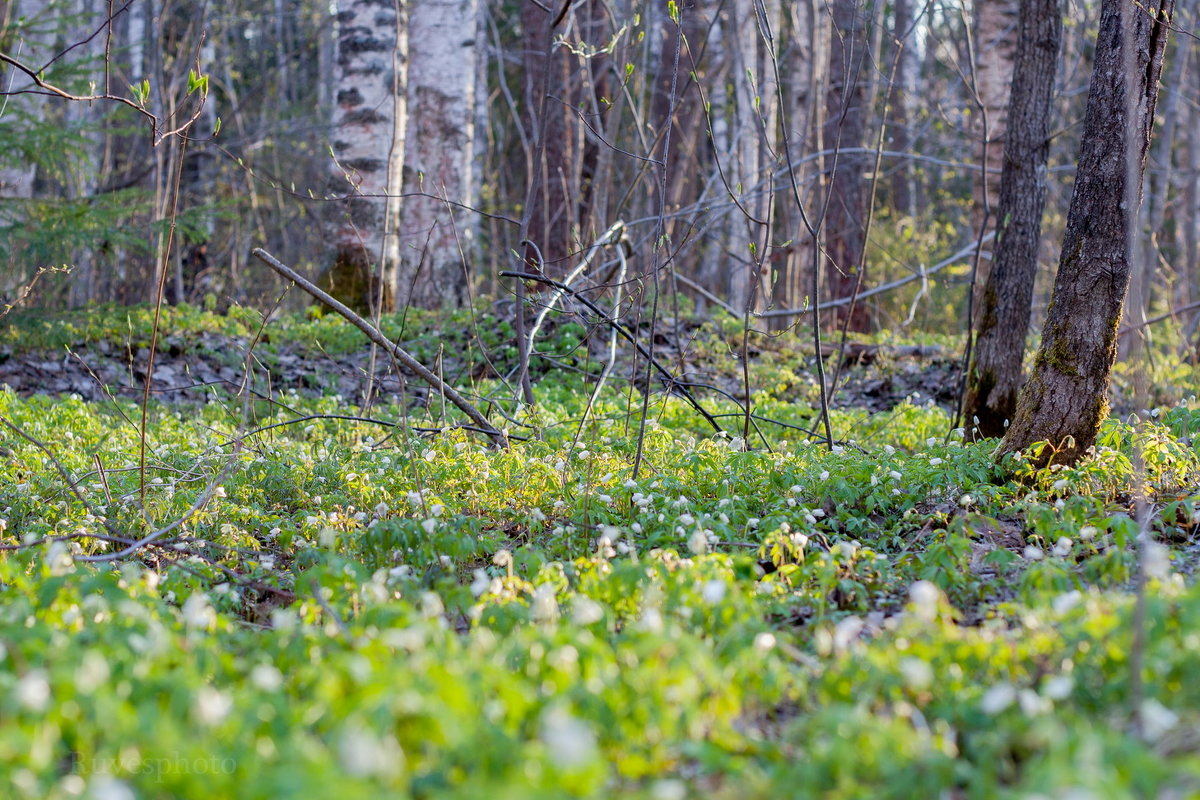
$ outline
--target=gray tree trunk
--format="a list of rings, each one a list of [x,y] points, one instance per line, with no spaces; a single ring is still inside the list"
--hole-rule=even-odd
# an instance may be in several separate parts
[[[1019,452],[1041,441],[1050,445],[1035,456],[1036,463],[1076,463],[1092,445],[1108,410],[1106,391],[1116,351],[1116,337],[1129,280],[1133,233],[1162,66],[1174,0],[1157,0],[1141,8],[1126,0],[1103,0],[1094,62],[1075,185],[1054,290],[1033,372],[1020,394],[1016,413],[998,453]]]
[[[984,282],[977,324],[978,339],[964,406],[964,419],[978,418],[978,433],[989,438],[1003,436],[1006,422],[1013,417],[1023,375],[1022,364],[1030,318],[1046,193],[1046,165],[1049,151],[1050,111],[1062,34],[1062,18],[1058,0],[1021,0],[1019,32],[1007,122],[997,213],[997,240],[993,250],[993,266]]]
[[[865,222],[867,214],[867,190],[865,178],[870,156],[863,151],[867,120],[867,67],[868,63],[867,10],[859,7],[858,0],[831,0],[830,7],[833,29],[830,52],[829,83],[823,147],[842,151],[830,163],[834,164],[830,185],[825,231],[827,259],[826,272],[832,298],[850,296],[865,276]],[[864,304],[856,303],[852,309],[839,308],[837,314],[838,325],[848,322],[850,330],[865,331],[870,329],[870,317]]]
[[[1020,0],[975,0],[975,89],[978,103],[982,108],[980,138],[975,145],[981,165],[986,168],[976,183],[975,210],[978,224],[982,222],[984,209],[990,209],[989,229],[995,229],[997,209],[999,202],[999,180],[995,172],[1002,170],[1005,159],[1005,141],[1008,128],[1007,117],[1021,9]]]
[[[421,307],[461,306],[466,300],[478,228],[478,215],[445,202],[452,201],[469,207],[474,204],[473,190],[476,63],[477,0],[423,0],[413,6],[410,21],[409,114],[406,141],[404,200],[401,227],[400,277],[397,296],[400,305],[412,304]]]

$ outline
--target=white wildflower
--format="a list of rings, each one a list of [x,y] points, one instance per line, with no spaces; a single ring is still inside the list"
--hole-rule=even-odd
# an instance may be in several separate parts
[[[1041,560],[1044,556],[1044,552],[1039,548],[1033,545],[1029,545],[1024,548],[1022,555],[1024,559],[1028,561],[1036,561]]]
[[[283,677],[279,670],[273,665],[264,663],[260,663],[253,668],[250,673],[250,680],[258,689],[268,692],[274,692],[281,688],[283,681]]]
[[[754,648],[761,652],[766,652],[771,650],[776,646],[777,642],[776,637],[771,632],[762,632],[757,634],[754,640]]]
[[[1144,543],[1143,552],[1143,567],[1147,576],[1161,579],[1170,573],[1170,554],[1168,548],[1159,543],[1150,541]]]
[[[1023,713],[1027,716],[1035,716],[1052,711],[1052,703],[1049,698],[1042,696],[1030,689],[1021,689],[1018,694],[1019,705]]]
[[[676,779],[660,779],[655,782],[651,789],[651,796],[652,800],[685,800],[688,796],[687,786],[683,781]]]
[[[1177,725],[1179,721],[1179,715],[1152,698],[1143,701],[1140,706],[1139,713],[1143,734],[1149,741],[1157,741]]]
[[[502,567],[511,567],[513,560],[512,553],[506,549],[499,549],[494,555],[492,560],[495,565]]]
[[[479,597],[488,591],[491,580],[490,576],[482,569],[476,569],[473,573],[473,580],[470,585],[470,589],[474,597]]]
[[[910,602],[917,617],[929,621],[935,619],[938,613],[942,594],[939,588],[930,582],[923,579],[912,584],[909,591]]]
[[[1052,551],[1054,556],[1060,558],[1065,557],[1070,554],[1073,546],[1073,541],[1068,537],[1063,536],[1058,539]]]
[[[63,541],[54,541],[46,548],[46,562],[52,574],[57,576],[67,573],[73,568],[74,562],[67,543]]]
[[[1074,688],[1074,681],[1072,677],[1064,674],[1060,674],[1050,678],[1043,684],[1042,691],[1043,696],[1052,701],[1060,701],[1065,699],[1070,696]]]
[[[708,551],[708,540],[703,530],[697,529],[691,536],[688,541],[688,547],[691,552],[695,554],[702,554]]]
[[[922,659],[914,657],[910,657],[902,660],[899,665],[901,673],[908,688],[914,691],[922,691],[926,689],[932,684],[934,676],[933,670],[929,663]]]
[[[639,627],[646,632],[654,634],[658,634],[663,632],[665,625],[661,612],[657,607],[646,607],[641,614],[639,621]]]
[[[595,734],[587,722],[574,716],[564,708],[556,706],[549,709],[542,714],[540,728],[540,737],[554,763],[560,768],[569,770],[585,766],[596,758],[599,753]]]
[[[390,736],[380,737],[364,726],[352,723],[342,730],[338,747],[339,760],[346,772],[355,777],[394,776],[403,769],[405,760],[403,752],[395,738]]]
[[[110,669],[106,659],[97,650],[87,650],[82,658],[79,666],[75,672],[75,686],[83,694],[90,694],[105,684],[110,679]]]
[[[702,590],[702,597],[705,602],[710,605],[714,605],[719,603],[725,598],[727,591],[727,585],[724,580],[714,579],[705,583]]]
[[[127,783],[107,775],[97,775],[91,778],[88,796],[88,800],[137,800],[137,796]]]
[[[1056,596],[1052,602],[1052,608],[1057,615],[1064,615],[1076,607],[1082,599],[1081,591],[1073,590]]]
[[[549,583],[543,583],[536,588],[532,605],[533,618],[540,622],[550,622],[556,620],[559,615],[559,607],[556,597],[555,587]]]
[[[603,619],[604,615],[603,607],[595,601],[585,596],[578,595],[572,600],[571,607],[572,623],[581,626],[585,626],[593,624]]]
[[[44,711],[48,706],[51,696],[51,688],[45,671],[41,669],[32,669],[23,675],[16,683],[14,693],[19,705],[24,708],[35,713]]]
[[[850,616],[838,622],[834,629],[832,639],[834,649],[838,651],[845,651],[858,637],[865,625],[862,619],[856,616]]]
[[[203,686],[197,693],[194,709],[197,719],[203,724],[209,726],[217,725],[224,720],[232,709],[232,700],[226,693],[209,686]]]
[[[999,683],[989,688],[982,696],[980,706],[983,712],[990,715],[999,714],[1013,704],[1017,698],[1017,691],[1010,683]]]
[[[184,622],[189,628],[208,629],[216,623],[216,613],[210,603],[206,593],[196,591],[191,594],[185,602],[181,610]]]

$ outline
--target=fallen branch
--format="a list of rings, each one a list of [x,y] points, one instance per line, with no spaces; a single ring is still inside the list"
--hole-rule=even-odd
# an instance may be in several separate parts
[[[369,322],[260,247],[251,252],[258,259],[348,320],[359,329],[373,342],[388,352],[400,363],[453,403],[500,448],[506,448],[508,444],[507,436],[491,424],[484,415],[456,391],[397,344],[391,341]]]

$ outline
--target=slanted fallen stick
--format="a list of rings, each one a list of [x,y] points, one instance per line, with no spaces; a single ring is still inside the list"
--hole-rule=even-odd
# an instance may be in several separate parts
[[[486,433],[498,447],[505,448],[509,445],[507,436],[491,424],[484,415],[456,391],[397,344],[391,341],[369,322],[260,247],[251,251],[255,257],[354,324],[373,342],[386,350],[399,362],[462,410],[471,421]]]

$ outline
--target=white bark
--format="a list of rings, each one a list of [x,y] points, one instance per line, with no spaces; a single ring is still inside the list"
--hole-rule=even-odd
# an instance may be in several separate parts
[[[410,110],[406,140],[405,189],[401,237],[399,301],[425,307],[463,305],[478,228],[477,215],[446,202],[474,205],[476,58],[476,27],[479,0],[422,0],[413,6],[410,21],[410,64],[408,76],[408,103]]]
[[[330,232],[335,253],[335,266],[341,264],[368,269],[379,278],[385,308],[392,309],[398,288],[399,245],[396,230],[405,146],[407,107],[405,92],[408,58],[407,0],[384,5],[368,0],[349,0],[338,5],[339,34],[336,70],[337,88],[332,149],[336,160],[333,187],[335,194],[349,196],[336,213]]]

